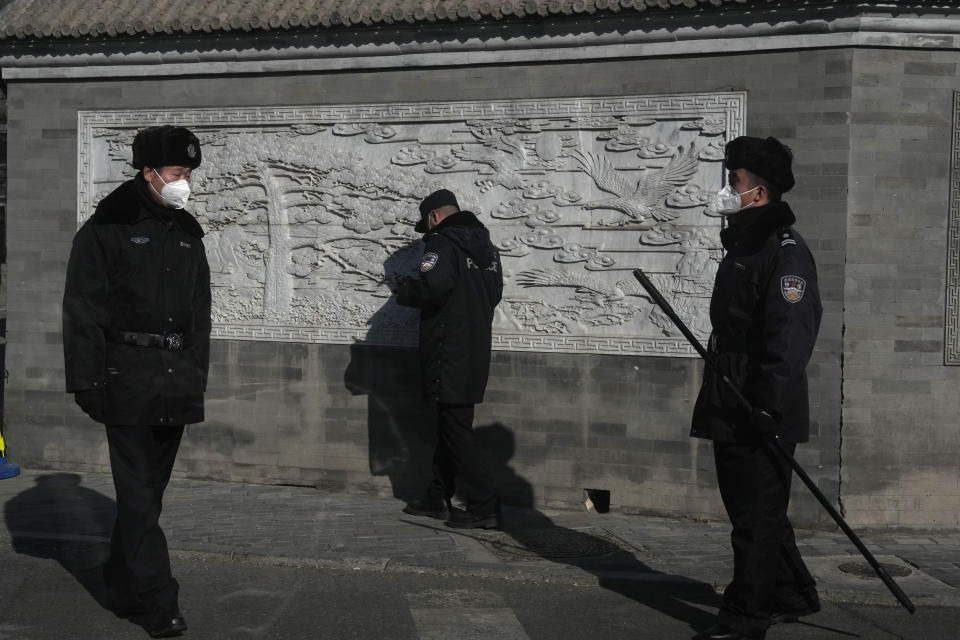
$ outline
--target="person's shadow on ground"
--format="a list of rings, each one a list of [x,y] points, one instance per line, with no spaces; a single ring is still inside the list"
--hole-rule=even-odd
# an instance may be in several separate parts
[[[504,525],[500,535],[479,534],[481,541],[499,557],[508,562],[540,558],[577,567],[596,576],[601,587],[622,595],[700,630],[710,626],[715,620],[715,614],[702,608],[716,609],[722,602],[711,585],[685,577],[666,574],[652,568],[640,561],[625,542],[605,533],[599,535],[557,525],[547,516],[533,508],[534,494],[532,485],[507,464],[515,452],[514,434],[500,422],[475,428],[475,433],[486,454],[490,470],[506,504],[518,507],[505,509]]]
[[[36,477],[34,486],[20,493],[7,502],[4,509],[5,521],[15,553],[57,561],[103,607],[105,603],[105,588],[101,571],[110,551],[109,540],[115,518],[116,508],[115,501],[94,490],[81,486],[81,476],[71,473],[52,473]]]

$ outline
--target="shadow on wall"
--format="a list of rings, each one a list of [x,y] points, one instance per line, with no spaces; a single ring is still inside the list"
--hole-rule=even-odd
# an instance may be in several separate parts
[[[421,497],[431,479],[433,450],[436,439],[436,418],[434,409],[423,397],[418,349],[378,346],[375,340],[388,337],[392,332],[416,330],[418,316],[412,309],[400,308],[393,297],[385,294],[384,302],[368,321],[370,342],[360,341],[350,347],[351,358],[344,375],[345,386],[352,395],[368,395],[367,423],[369,471],[374,476],[388,476],[392,487],[393,496],[406,502]],[[383,262],[384,280],[390,280],[401,274],[412,273],[418,270],[424,244],[417,240],[395,250]]]
[[[103,607],[105,602],[102,569],[111,549],[109,541],[116,513],[115,501],[94,490],[81,486],[81,476],[69,473],[54,473],[36,477],[35,485],[7,501],[4,512],[6,526],[11,536],[13,549],[16,553],[55,560]]]
[[[431,462],[436,433],[436,414],[422,398],[418,352],[414,350],[370,345],[360,342],[351,346],[351,358],[344,377],[345,387],[352,395],[367,395],[368,456],[370,473],[374,476],[387,476],[391,483],[394,497],[406,501],[420,497],[431,478]]]
[[[474,430],[479,445],[486,455],[487,462],[503,504],[532,509],[534,505],[534,493],[532,484],[518,474],[508,463],[516,451],[516,447],[514,433],[501,423],[497,422],[489,425],[478,426]]]
[[[502,531],[465,534],[475,538],[505,562],[541,559],[577,567],[596,576],[600,586],[685,623],[698,630],[710,626],[714,621],[714,614],[702,607],[717,608],[722,603],[711,585],[682,576],[665,574],[650,567],[637,559],[633,549],[602,527],[602,516],[596,519],[596,526],[580,529],[573,529],[556,524],[550,517],[533,508],[535,495],[532,484],[517,473],[509,464],[516,450],[514,433],[500,422],[475,428],[476,435],[486,452],[490,470],[502,495],[503,503],[520,507],[504,509],[504,527]],[[642,612],[637,611],[636,620],[641,620]]]

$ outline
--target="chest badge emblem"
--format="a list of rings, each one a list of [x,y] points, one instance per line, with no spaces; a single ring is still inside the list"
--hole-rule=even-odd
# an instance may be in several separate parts
[[[781,291],[785,300],[790,303],[798,303],[802,298],[806,288],[806,281],[802,277],[789,275],[781,277]]]
[[[439,258],[438,254],[431,252],[426,252],[423,256],[420,267],[420,272],[426,272],[431,270],[436,264]]]
[[[130,238],[131,242],[138,245],[142,245],[146,244],[150,241],[150,237],[139,236],[135,236]]]

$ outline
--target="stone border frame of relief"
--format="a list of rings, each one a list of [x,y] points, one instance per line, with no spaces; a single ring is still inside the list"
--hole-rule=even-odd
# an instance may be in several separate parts
[[[626,96],[478,102],[364,104],[285,107],[204,108],[181,110],[78,111],[78,161],[77,188],[78,224],[91,214],[96,203],[94,168],[95,138],[107,138],[119,132],[128,137],[138,128],[166,122],[193,127],[199,132],[223,129],[240,132],[245,128],[286,126],[315,127],[316,123],[349,129],[348,137],[377,124],[432,121],[449,121],[515,118],[598,117],[625,114],[635,117],[696,118],[698,113],[719,114],[722,135],[728,139],[742,134],[745,128],[746,92],[722,92],[697,94]],[[683,337],[667,334],[659,337],[599,334],[540,334],[498,330],[493,337],[494,350],[696,357]],[[416,345],[416,327],[399,325],[373,330],[351,326],[314,326],[273,321],[265,315],[263,322],[215,322],[213,337],[238,340],[347,344],[362,340],[368,344],[409,347]],[[649,255],[674,251],[671,247],[648,246]],[[680,246],[681,240],[670,238],[652,244]],[[722,222],[707,234],[717,235]],[[616,269],[628,269],[638,265],[623,264]],[[633,257],[643,255],[638,245]],[[585,233],[603,233],[596,227]],[[698,239],[685,241],[690,245],[703,240]],[[537,275],[551,275],[548,268]],[[573,290],[573,283],[566,282],[567,290]],[[602,157],[595,158],[596,163],[606,163]],[[575,244],[579,251],[591,248]],[[711,243],[719,245],[717,238],[710,237]],[[557,283],[537,283],[540,287]],[[715,157],[718,149],[709,149]],[[587,273],[582,280],[589,284]]]
[[[944,365],[960,365],[960,92],[954,92],[951,138],[951,154],[949,223],[946,264],[945,327],[944,342]]]

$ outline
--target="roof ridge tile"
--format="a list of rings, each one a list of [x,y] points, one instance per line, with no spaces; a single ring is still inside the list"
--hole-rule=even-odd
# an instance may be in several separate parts
[[[269,31],[387,25],[394,24],[526,19],[656,10],[682,11],[714,6],[780,6],[784,0],[261,0],[206,0],[202,3],[178,0],[100,0],[94,4],[83,0],[8,0],[0,3],[0,39],[85,38],[111,38],[158,34]],[[912,0],[911,4],[935,4],[934,0]],[[795,4],[804,5],[815,0],[796,0]],[[836,4],[846,0],[816,0]]]

